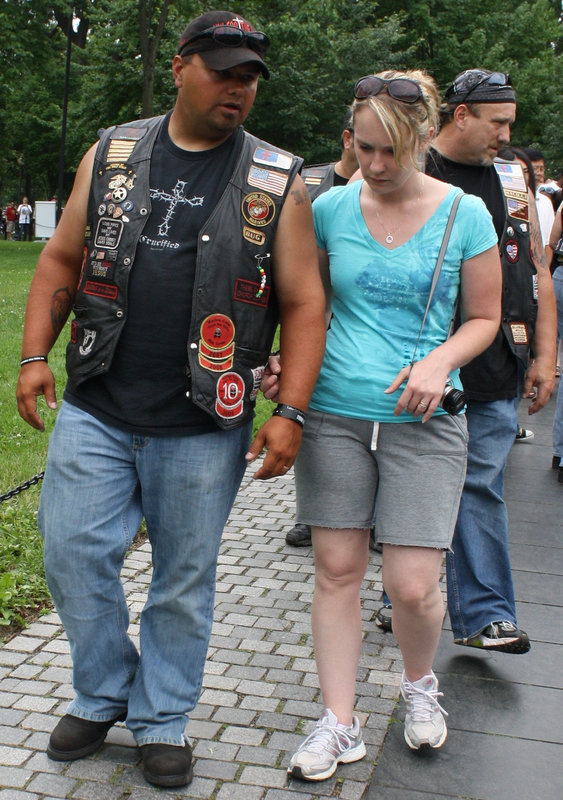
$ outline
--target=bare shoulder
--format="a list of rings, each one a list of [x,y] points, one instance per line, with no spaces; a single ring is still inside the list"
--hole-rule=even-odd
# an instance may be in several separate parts
[[[309,193],[301,176],[300,175],[296,175],[288,193],[288,198],[289,202],[294,204],[295,206],[302,207],[303,205],[311,207],[311,201]]]

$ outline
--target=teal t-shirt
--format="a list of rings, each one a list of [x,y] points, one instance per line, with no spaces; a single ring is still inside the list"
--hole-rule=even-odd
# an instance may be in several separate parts
[[[383,422],[413,422],[416,418],[406,411],[397,418],[393,413],[401,390],[387,396],[384,391],[400,370],[411,362],[428,298],[433,274],[451,206],[460,189],[452,187],[432,216],[410,240],[390,251],[372,237],[363,219],[359,197],[363,180],[341,187],[335,187],[316,199],[313,205],[315,228],[318,246],[327,252],[333,293],[331,322],[322,366],[310,405],[315,409],[337,415]],[[481,199],[465,194],[459,205],[446,254],[416,355],[418,361],[447,339],[459,290],[461,263],[497,245],[497,237],[490,214]],[[461,388],[458,369],[450,376],[456,388]]]

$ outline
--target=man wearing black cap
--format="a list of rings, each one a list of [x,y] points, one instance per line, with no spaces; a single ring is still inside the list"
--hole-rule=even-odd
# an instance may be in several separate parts
[[[506,462],[518,428],[516,409],[520,395],[531,400],[528,414],[538,412],[548,401],[555,382],[555,344],[556,314],[553,288],[545,258],[533,194],[528,192],[520,163],[497,160],[498,151],[510,141],[510,128],[516,116],[516,98],[508,74],[474,69],[459,74],[446,92],[442,115],[442,127],[430,150],[425,171],[482,198],[490,212],[498,235],[503,273],[502,323],[494,343],[482,354],[460,370],[467,399],[467,420],[469,432],[468,467],[452,548],[447,555],[448,609],[456,644],[508,653],[526,653],[530,648],[529,636],[517,627],[513,584],[508,549],[508,518],[503,496],[503,479]],[[381,626],[390,628],[389,606],[378,611]]]
[[[47,580],[72,649],[75,699],[50,736],[47,752],[53,760],[74,760],[96,752],[114,722],[124,719],[141,749],[144,777],[156,786],[173,787],[187,784],[192,777],[191,748],[183,736],[188,714],[198,701],[212,620],[216,561],[221,534],[246,466],[265,449],[267,454],[255,478],[284,475],[296,459],[305,413],[324,350],[324,295],[318,271],[310,201],[299,172],[302,160],[248,134],[241,127],[254,101],[259,75],[270,76],[263,59],[269,40],[232,11],[215,11],[200,16],[186,27],[171,66],[178,95],[173,110],[164,116],[109,128],[82,160],[62,220],[41,255],[29,295],[17,394],[21,416],[39,431],[44,429],[35,398],[43,394],[50,408],[56,408],[55,385],[46,358],[73,307],[74,314],[67,351],[68,384],[51,441],[38,518],[44,541]],[[140,624],[140,654],[127,632],[129,616],[119,577],[125,553],[144,516],[152,548],[153,573]],[[277,408],[249,448],[254,404],[279,318],[281,322],[281,356],[284,366]]]

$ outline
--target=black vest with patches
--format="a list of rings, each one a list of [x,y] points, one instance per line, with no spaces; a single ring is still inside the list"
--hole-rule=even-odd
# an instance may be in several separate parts
[[[278,323],[278,310],[273,281],[272,251],[278,220],[289,188],[303,161],[245,132],[240,154],[223,195],[199,233],[191,324],[186,356],[186,392],[193,402],[208,413],[225,430],[239,425],[252,418],[255,397]],[[89,200],[82,272],[75,300],[71,336],[67,349],[67,369],[71,387],[108,371],[126,318],[128,278],[138,242],[151,209],[149,177],[151,153],[164,116],[117,126],[102,133],[96,154]]]
[[[537,270],[532,259],[530,243],[530,219],[529,208],[530,200],[526,185],[521,165],[516,162],[509,162],[496,159],[494,165],[502,187],[506,209],[506,222],[499,244],[503,278],[501,327],[510,348],[523,364],[527,368],[534,334],[537,316]]]
[[[335,163],[330,163],[326,164],[314,165],[304,167],[300,173],[308,190],[312,202],[317,197],[327,191],[334,185],[335,169]]]

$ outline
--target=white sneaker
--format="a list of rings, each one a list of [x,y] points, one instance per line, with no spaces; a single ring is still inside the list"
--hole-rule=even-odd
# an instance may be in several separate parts
[[[412,683],[408,679],[403,671],[401,686],[401,693],[407,707],[404,730],[404,738],[411,749],[418,749],[423,745],[428,745],[433,748],[439,748],[444,742],[447,736],[447,729],[444,717],[448,714],[439,704],[437,698],[443,695],[438,689],[438,681],[433,672]]]
[[[315,781],[325,780],[333,775],[339,763],[349,763],[362,759],[367,753],[362,739],[360,725],[358,718],[354,716],[352,726],[346,727],[339,724],[337,718],[330,709],[325,709],[313,732],[306,738],[292,757],[287,772],[293,777],[304,780]]]

